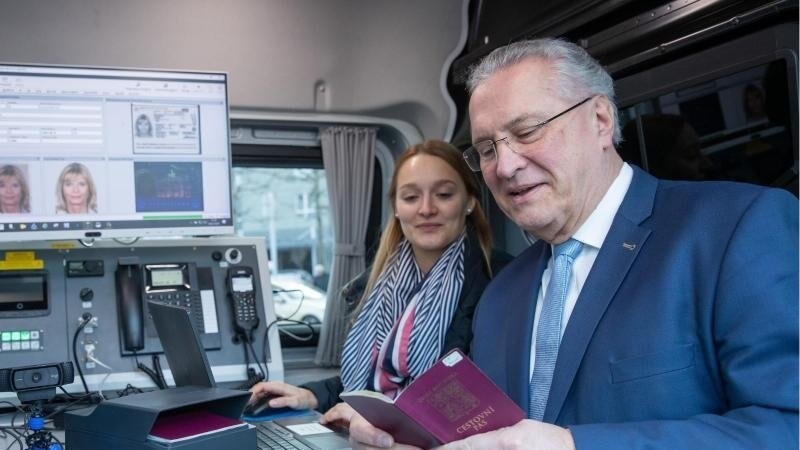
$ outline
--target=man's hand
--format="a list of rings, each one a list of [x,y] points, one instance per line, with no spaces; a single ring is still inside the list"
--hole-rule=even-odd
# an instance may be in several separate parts
[[[574,442],[570,433],[567,429],[533,420],[521,420],[516,425],[477,435],[439,447],[437,450],[488,450],[505,449],[510,450],[514,449],[537,450],[575,450]]]
[[[269,406],[272,408],[288,407],[294,409],[316,409],[318,405],[317,397],[308,389],[301,388],[278,381],[259,382],[250,389],[251,395],[250,404],[264,396],[270,395],[277,396],[269,401]]]
[[[350,427],[350,444],[354,450],[372,450],[383,449],[406,450],[421,450],[417,447],[395,443],[391,435],[375,427],[368,422],[356,412],[351,418]]]

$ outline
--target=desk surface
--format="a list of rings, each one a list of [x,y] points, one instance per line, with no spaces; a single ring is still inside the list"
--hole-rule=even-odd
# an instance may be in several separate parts
[[[290,384],[297,385],[334,376],[339,373],[338,369],[320,368],[307,368],[303,369],[293,369],[285,371],[285,381]],[[26,450],[24,439],[21,446],[19,446],[12,437],[0,434],[0,450]],[[0,427],[10,426],[13,414],[0,414]],[[54,436],[62,442],[64,441],[64,430],[53,430]],[[15,425],[19,426],[23,424],[23,419],[21,415],[17,415]]]

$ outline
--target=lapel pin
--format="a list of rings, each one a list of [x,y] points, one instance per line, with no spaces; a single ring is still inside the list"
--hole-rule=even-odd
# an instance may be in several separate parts
[[[623,243],[622,245],[624,249],[631,250],[631,251],[635,249],[636,248],[636,244],[627,243]]]

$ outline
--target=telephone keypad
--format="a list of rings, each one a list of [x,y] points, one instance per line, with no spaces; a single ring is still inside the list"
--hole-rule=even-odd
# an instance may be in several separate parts
[[[254,294],[249,292],[248,293],[240,292],[236,294],[237,299],[236,316],[237,321],[244,322],[249,322],[257,319]]]
[[[146,300],[175,306],[179,306],[189,310],[193,324],[200,334],[205,332],[202,309],[202,303],[199,291],[189,291],[187,292],[157,293],[152,293],[146,294]]]

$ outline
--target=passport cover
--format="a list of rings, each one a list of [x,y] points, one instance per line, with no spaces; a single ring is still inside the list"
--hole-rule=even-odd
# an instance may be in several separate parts
[[[380,393],[369,391],[356,391],[340,394],[341,398],[375,426],[390,433],[398,443],[409,444],[424,448],[431,448],[477,434],[516,424],[525,417],[521,409],[509,398],[467,357],[458,349],[448,353],[426,372],[411,383],[398,397],[393,400]]]
[[[221,416],[208,411],[198,410],[200,411],[190,411],[158,417],[148,436],[148,440],[164,443],[174,443],[234,428],[247,426],[244,422],[237,419]]]

